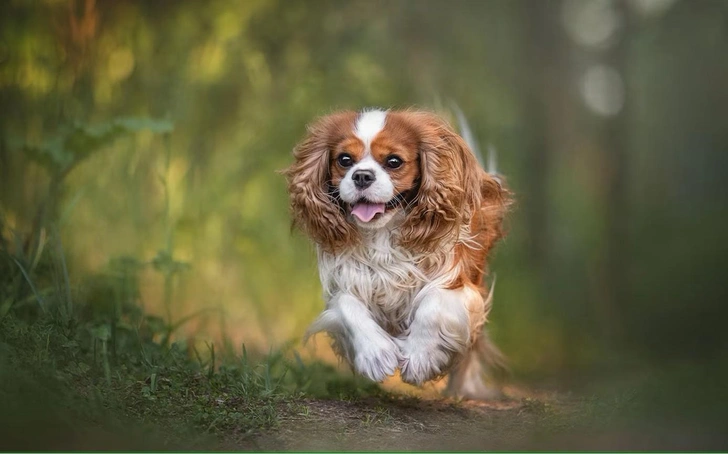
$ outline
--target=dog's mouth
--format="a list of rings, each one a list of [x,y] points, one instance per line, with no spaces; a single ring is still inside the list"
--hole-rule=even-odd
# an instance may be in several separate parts
[[[396,197],[386,203],[380,202],[372,202],[365,198],[360,199],[351,205],[351,214],[363,223],[367,223],[379,218],[385,213],[401,204],[400,197]]]
[[[371,221],[376,217],[381,217],[385,212],[387,208],[387,204],[383,203],[372,202],[363,198],[351,205],[351,214],[363,223],[367,223]]]

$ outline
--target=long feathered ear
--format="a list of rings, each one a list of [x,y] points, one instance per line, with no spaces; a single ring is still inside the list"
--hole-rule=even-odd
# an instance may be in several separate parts
[[[403,114],[408,122],[418,131],[421,180],[416,200],[402,227],[401,244],[409,248],[421,251],[433,250],[444,239],[452,235],[456,235],[461,225],[468,222],[481,205],[482,195],[481,179],[485,173],[463,139],[452,130],[450,126],[434,114],[423,112],[409,112]]]
[[[484,250],[487,255],[499,239],[500,240],[505,234],[503,223],[504,219],[513,203],[513,195],[508,188],[504,176],[483,172],[483,176],[481,180],[481,193],[482,199],[478,216],[478,221],[477,226],[478,232],[474,231],[472,233],[481,235]]]
[[[308,136],[294,148],[293,155],[296,161],[283,172],[287,179],[294,226],[299,227],[326,251],[334,252],[343,246],[351,243],[356,240],[357,231],[346,219],[344,211],[333,194],[330,185],[330,164],[331,154],[336,145],[351,132],[356,116],[355,112],[344,112],[323,117],[308,127]]]

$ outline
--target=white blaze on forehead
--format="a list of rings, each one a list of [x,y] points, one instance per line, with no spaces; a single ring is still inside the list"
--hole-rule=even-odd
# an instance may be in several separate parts
[[[389,202],[394,195],[394,185],[386,171],[381,166],[371,155],[371,143],[374,139],[385,126],[386,111],[377,109],[362,112],[357,119],[354,128],[354,133],[363,143],[365,147],[364,154],[356,164],[350,168],[340,184],[339,189],[340,197],[346,202],[352,204],[365,197],[369,202],[376,204],[383,204]],[[374,173],[374,180],[371,185],[363,189],[358,188],[352,178],[353,174],[360,170],[368,170]]]
[[[354,130],[355,135],[364,143],[366,152],[370,152],[370,146],[371,142],[382,129],[384,128],[386,116],[386,111],[378,110],[363,111],[358,118]]]

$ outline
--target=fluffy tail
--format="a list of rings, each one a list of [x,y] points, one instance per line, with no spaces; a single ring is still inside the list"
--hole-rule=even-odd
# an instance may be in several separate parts
[[[500,384],[509,373],[506,358],[490,339],[487,331],[483,330],[468,353],[450,372],[446,390],[446,394],[457,397],[470,399],[485,400],[499,399],[504,397],[502,393]],[[493,146],[489,144],[487,162],[483,157],[477,142],[464,114],[458,105],[453,102],[452,105],[459,123],[461,135],[477,158],[482,168],[486,170],[499,184],[503,184],[497,170],[497,155]],[[485,314],[489,313],[492,305],[495,281],[492,282],[488,296],[485,301]]]
[[[497,164],[497,154],[495,148],[492,144],[488,144],[487,149],[488,153],[487,160],[487,164],[475,137],[464,113],[456,103],[452,101],[452,106],[458,121],[461,135],[475,156],[482,168],[502,185],[501,179],[498,173]]]

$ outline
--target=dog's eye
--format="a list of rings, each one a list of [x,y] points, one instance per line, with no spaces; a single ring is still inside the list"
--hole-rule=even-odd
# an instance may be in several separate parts
[[[398,168],[403,164],[403,160],[399,157],[395,155],[392,155],[387,158],[386,163],[387,167],[394,169]]]
[[[340,155],[339,155],[337,159],[338,164],[343,168],[347,168],[352,166],[354,162],[352,157],[348,154],[344,153]]]

